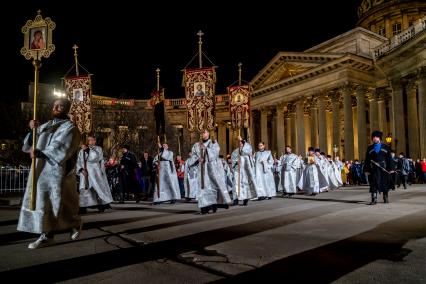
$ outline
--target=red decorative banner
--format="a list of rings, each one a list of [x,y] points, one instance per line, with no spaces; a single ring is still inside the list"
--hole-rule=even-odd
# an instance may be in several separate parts
[[[154,106],[162,101],[164,101],[164,88],[160,88],[160,90],[159,91],[155,90],[156,91],[151,92],[151,99],[149,100],[149,104],[151,107],[155,107]]]
[[[92,129],[91,102],[91,80],[90,75],[84,75],[80,76],[69,77],[64,79],[65,86],[65,90],[71,103],[71,108],[69,114],[70,118],[77,126],[81,134],[82,133],[90,133]]]
[[[195,131],[201,131],[204,129],[213,130],[215,127],[215,92],[216,74],[213,67],[207,67],[209,68],[185,69],[184,72],[184,83],[186,98],[188,131],[192,132]]]
[[[236,129],[243,128],[248,128],[250,125],[250,85],[240,85],[236,86],[228,87],[229,99],[230,112],[232,128]]]

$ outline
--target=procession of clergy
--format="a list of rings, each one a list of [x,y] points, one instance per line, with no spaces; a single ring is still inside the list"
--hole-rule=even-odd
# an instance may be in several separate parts
[[[239,147],[232,152],[230,164],[219,155],[220,145],[214,140],[210,139],[210,132],[206,130],[201,133],[201,141],[194,144],[187,160],[184,165],[184,196],[182,196],[179,185],[177,172],[175,168],[173,152],[169,150],[166,143],[159,145],[160,149],[159,154],[154,158],[153,163],[159,174],[153,190],[153,204],[168,202],[172,203],[184,197],[188,201],[195,198],[202,214],[213,213],[219,208],[229,208],[229,205],[238,205],[240,200],[245,207],[249,200],[261,200],[270,199],[276,195],[277,191],[282,191],[284,197],[291,197],[299,191],[309,195],[315,195],[342,186],[341,172],[343,165],[337,158],[335,162],[318,149],[309,148],[307,157],[303,158],[293,153],[290,146],[285,146],[285,153],[277,161],[273,157],[271,151],[266,150],[263,142],[258,143],[258,150],[253,154],[252,146],[242,138],[238,137]],[[106,177],[99,170],[99,162],[102,158],[102,149],[94,145],[95,139],[89,136],[89,144],[92,151],[81,150],[79,155],[77,171],[80,175],[80,207],[101,206],[113,201]],[[279,181],[277,186],[273,172],[278,173]],[[92,190],[86,190],[87,179]],[[84,166],[85,160],[89,162],[86,170]]]

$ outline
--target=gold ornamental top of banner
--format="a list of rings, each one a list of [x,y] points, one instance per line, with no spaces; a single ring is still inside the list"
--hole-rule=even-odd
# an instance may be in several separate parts
[[[52,31],[55,29],[56,25],[49,17],[43,18],[41,15],[41,11],[39,10],[37,15],[34,20],[28,20],[21,30],[24,35],[24,45],[20,51],[23,56],[28,60],[32,59],[37,60],[41,60],[42,57],[47,58],[49,57],[51,53],[55,50],[55,46],[52,42]]]

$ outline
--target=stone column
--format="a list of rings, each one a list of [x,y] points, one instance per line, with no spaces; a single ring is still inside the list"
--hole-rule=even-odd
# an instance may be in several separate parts
[[[321,94],[318,98],[318,120],[319,140],[319,147],[322,149],[327,149],[327,123],[326,112],[325,97]]]
[[[304,150],[305,151],[305,137],[304,116],[304,103],[303,98],[300,98],[296,103],[296,105],[297,133],[298,152],[302,154]]]
[[[359,154],[358,142],[359,136],[357,124],[358,124],[358,113],[356,103],[356,101],[353,97],[352,104],[352,109],[353,123],[352,123],[354,134],[353,141],[354,139],[354,159],[360,159]]]
[[[336,93],[332,94],[331,98],[332,100],[332,109],[333,127],[332,129],[333,133],[333,137],[332,141],[333,141],[332,145],[336,145],[339,149],[337,153],[337,155],[341,156],[341,152],[340,145],[341,147],[340,124],[340,95],[337,91]]]
[[[358,139],[358,155],[360,160],[363,160],[365,158],[367,146],[367,140],[370,135],[367,135],[366,113],[365,100],[366,88],[361,86],[360,86],[356,89],[357,109],[358,114],[357,117]]]
[[[223,122],[219,122],[218,125],[218,141],[220,148],[220,152],[222,155],[226,155],[227,153],[226,133],[226,124]]]
[[[319,128],[318,119],[318,114],[317,101],[314,97],[311,102],[310,114],[311,116],[311,139],[310,146],[319,147],[319,141],[318,132]]]
[[[330,106],[330,109],[327,109],[326,113],[327,127],[327,142],[326,149],[328,153],[334,153],[332,147],[333,149],[333,116],[331,108],[331,104]]]
[[[291,113],[287,110],[284,116],[285,118],[285,143],[287,143],[283,146],[288,145],[289,145],[293,147],[294,149],[295,145],[292,145],[291,134],[292,125],[291,122]]]
[[[390,132],[387,126],[386,109],[386,102],[385,97],[386,99],[386,94],[384,90],[383,89],[380,93],[379,92],[377,97],[378,111],[378,129],[384,133],[384,135],[386,135]]]
[[[352,104],[352,86],[348,85],[340,89],[341,93],[342,91],[344,106],[344,127],[345,151],[344,156],[345,154],[345,159],[350,160],[354,160],[354,134],[353,127]]]
[[[276,109],[276,134],[277,138],[276,142],[277,148],[277,155],[280,155],[281,152],[284,152],[285,141],[284,124],[284,109],[283,105],[279,105]]]
[[[409,153],[406,154],[413,158],[417,158],[420,153],[419,127],[419,123],[417,103],[417,81],[411,80],[407,86],[407,118],[409,126],[408,129],[408,137]]]
[[[256,135],[254,131],[255,128],[254,123],[254,113],[253,109],[250,113],[250,127],[248,129],[249,131],[247,139],[249,140],[249,143],[256,143]]]
[[[270,137],[268,137],[269,144],[269,148],[273,153],[276,149],[277,145],[277,134],[276,130],[277,124],[277,118],[276,114],[274,110],[272,110],[271,122],[270,133]]]
[[[297,131],[296,133],[297,128],[296,119],[295,106],[294,104],[292,105],[290,122],[291,126],[291,143],[296,154],[297,152],[298,154],[298,147],[297,140],[298,142],[297,135]]]
[[[261,112],[260,122],[261,134],[261,141],[257,141],[259,142],[263,141],[265,144],[266,148],[268,148],[268,132],[267,123],[268,109],[262,109]]]
[[[305,143],[305,148],[309,147],[311,145],[312,127],[313,129],[312,125],[310,113],[310,106],[309,102],[305,101],[304,104],[304,125]]]
[[[393,118],[394,122],[393,141],[392,143],[397,153],[401,152],[405,152],[406,147],[405,130],[404,116],[403,91],[403,86],[401,81],[393,81],[392,84],[393,93],[392,94],[392,106]]]
[[[376,94],[375,90],[371,90],[368,97],[369,99],[369,104],[370,108],[369,111],[370,123],[370,127],[371,131],[378,130],[379,130],[378,119],[378,107],[377,103]]]
[[[419,125],[420,147],[420,154],[421,158],[426,157],[426,71],[424,67],[419,73],[418,80],[418,93],[419,91],[418,99],[419,97],[418,103]],[[416,157],[411,157],[414,158]]]

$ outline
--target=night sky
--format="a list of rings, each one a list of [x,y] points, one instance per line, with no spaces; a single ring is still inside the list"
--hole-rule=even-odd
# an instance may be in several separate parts
[[[122,0],[109,5],[102,1],[56,1],[30,1],[25,5],[23,1],[14,1],[9,9],[3,11],[1,19],[4,34],[3,39],[13,39],[3,43],[3,59],[7,75],[3,78],[6,86],[1,95],[2,100],[26,100],[28,93],[28,83],[33,80],[33,66],[19,52],[23,44],[23,35],[21,29],[28,19],[34,20],[38,9],[42,9],[42,16],[51,18],[57,25],[52,37],[57,50],[47,59],[43,59],[39,82],[60,85],[61,79],[74,63],[72,45],[76,43],[79,47],[79,62],[93,74],[94,94],[115,97],[145,99],[149,98],[150,92],[156,85],[155,68],[161,68],[161,85],[166,88],[166,97],[172,98],[184,97],[184,91],[181,86],[182,78],[182,70],[197,52],[197,31],[202,30],[205,35],[203,39],[203,50],[217,67],[217,94],[226,93],[226,87],[238,79],[237,62],[243,62],[243,79],[249,81],[280,51],[302,51],[351,29],[355,27],[357,20],[357,6],[361,0],[345,0],[333,5],[331,1],[254,1],[255,5],[247,5],[247,1],[201,1],[197,4],[186,1],[155,1],[151,3]]]

